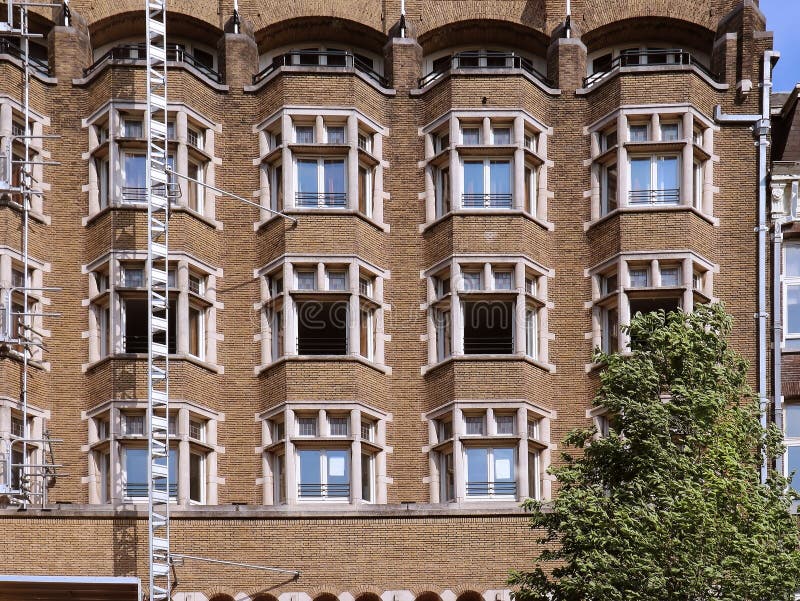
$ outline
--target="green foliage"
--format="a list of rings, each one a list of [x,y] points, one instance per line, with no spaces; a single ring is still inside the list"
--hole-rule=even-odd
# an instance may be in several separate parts
[[[759,471],[764,455],[773,458],[781,452],[781,434],[772,426],[765,432],[759,421],[758,403],[746,385],[746,362],[726,344],[732,321],[721,306],[700,306],[692,313],[652,313],[635,317],[628,330],[632,342],[630,355],[596,355],[605,365],[595,406],[607,409],[611,428],[608,437],[597,438],[593,429],[571,432],[566,443],[581,450],[576,458],[564,453],[564,465],[553,470],[561,486],[552,508],[533,501],[526,502],[533,528],[547,533],[539,542],[547,546],[531,572],[512,572],[515,601],[775,601],[791,599],[800,582],[800,549],[797,523],[789,511],[794,495],[784,477],[772,472],[766,485],[761,484]]]

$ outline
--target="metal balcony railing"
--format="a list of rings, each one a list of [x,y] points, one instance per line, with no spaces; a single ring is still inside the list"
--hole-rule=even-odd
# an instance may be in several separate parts
[[[588,89],[608,73],[620,67],[644,67],[682,65],[695,67],[714,81],[718,81],[718,77],[700,62],[690,53],[681,49],[651,49],[653,50],[630,51],[623,52],[611,61],[606,68],[583,79],[583,87]]]
[[[481,70],[504,69],[517,69],[529,74],[549,87],[553,86],[552,82],[543,74],[534,67],[532,61],[513,52],[490,52],[467,51],[453,54],[446,63],[441,64],[419,79],[419,87],[425,86],[454,69],[460,69],[465,70],[470,69]]]
[[[466,484],[466,492],[467,496],[498,496],[496,495],[511,496],[516,495],[516,482],[512,481],[502,482],[482,482],[468,481]]]
[[[350,487],[349,483],[337,484],[307,483],[300,483],[298,486],[298,494],[300,498],[348,498],[350,494]]]
[[[134,204],[147,203],[147,188],[143,187],[139,187],[123,186],[120,201],[123,204]],[[179,184],[176,182],[169,182],[166,191],[170,199],[170,203],[174,205],[179,197],[181,197]],[[157,184],[153,186],[154,192],[161,195],[165,193],[164,184]]]
[[[148,497],[148,485],[146,482],[142,483],[134,482],[128,482],[125,486],[125,495],[130,498],[141,497]],[[169,495],[172,498],[176,498],[178,491],[178,483],[171,483],[168,485]],[[158,487],[160,490],[164,490],[163,485]]]
[[[513,204],[512,194],[508,193],[496,194],[468,194],[462,194],[462,208],[498,209],[508,209],[512,208]]]
[[[147,353],[148,351],[148,335],[127,335],[123,337],[123,345],[124,353],[132,354]],[[177,352],[177,338],[174,334],[169,337],[168,348],[168,354],[174,354]],[[163,342],[163,337],[160,341]]]
[[[0,38],[0,54],[5,54],[13,57],[21,61],[24,60],[24,54],[16,39]],[[43,75],[49,76],[49,66],[47,62],[35,58],[29,55],[28,58],[28,63],[31,68]]]
[[[631,190],[629,193],[629,200],[628,204],[632,206],[649,205],[675,205],[679,203],[680,199],[680,189],[658,189],[656,190]]]
[[[464,355],[485,354],[513,354],[514,350],[513,345],[513,339],[511,335],[503,337],[477,337],[474,339],[464,337]]]
[[[146,57],[146,44],[125,44],[114,47],[99,58],[89,67],[84,70],[84,77],[88,76],[101,68],[105,63],[120,60],[139,60],[144,61]],[[194,68],[206,77],[216,83],[222,83],[222,75],[197,59],[179,44],[167,45],[167,61],[183,63]]]
[[[352,52],[331,50],[322,51],[314,50],[294,50],[273,58],[272,62],[253,77],[253,83],[257,84],[282,67],[292,66],[299,67],[316,67],[321,66],[330,68],[353,69],[364,74],[382,87],[387,88],[389,84],[387,79],[375,70],[367,63]]]
[[[347,204],[347,193],[327,192],[314,193],[302,192],[297,192],[295,198],[297,208],[346,208]]]

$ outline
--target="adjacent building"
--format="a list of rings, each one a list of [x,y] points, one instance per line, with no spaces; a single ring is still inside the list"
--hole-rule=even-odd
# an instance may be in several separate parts
[[[280,2],[251,0],[215,2],[169,1],[169,162],[177,173],[169,230],[170,474],[172,550],[177,553],[298,570],[300,577],[186,560],[176,567],[181,601],[249,599],[292,601],[508,601],[507,571],[527,567],[540,550],[519,503],[528,496],[547,501],[558,493],[548,467],[557,463],[566,432],[605,420],[590,407],[598,376],[593,350],[626,352],[624,326],[636,312],[723,301],[736,320],[733,344],[755,366],[782,359],[787,436],[795,436],[791,398],[800,398],[792,352],[799,336],[800,252],[784,223],[784,317],[779,353],[759,352],[758,237],[759,164],[754,122],[725,118],[762,112],[760,85],[773,40],[756,2],[735,0],[573,1],[570,16],[562,0],[473,1],[415,0],[393,0]],[[18,40],[6,39],[0,49],[0,145],[20,161],[25,130],[32,132],[34,195],[26,224],[12,193],[0,199],[0,283],[5,314],[0,361],[0,424],[7,491],[21,488],[19,463],[63,465],[28,483],[38,502],[0,510],[8,573],[147,577],[146,355],[147,351],[144,15],[141,2],[72,0],[68,20],[61,9],[32,9],[31,28],[44,37],[32,41],[29,124],[25,124]],[[796,128],[773,139],[772,199],[774,216],[795,213],[800,148]],[[797,89],[772,114],[781,127],[792,125],[797,104]],[[18,317],[29,312],[38,348],[21,346]],[[21,404],[21,376],[27,351],[27,410]],[[248,206],[200,184],[226,190],[261,205]],[[21,250],[28,231],[28,270]]]

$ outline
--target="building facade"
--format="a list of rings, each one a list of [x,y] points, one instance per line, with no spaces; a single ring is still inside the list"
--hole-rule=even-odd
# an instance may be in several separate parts
[[[717,117],[759,113],[762,63],[773,41],[756,2],[735,0],[573,1],[569,19],[562,0],[477,1],[417,0],[383,2],[242,0],[234,26],[232,2],[169,2],[169,163],[178,174],[170,219],[170,456],[173,552],[299,570],[301,578],[187,560],[177,567],[176,598],[189,601],[246,597],[287,601],[508,601],[507,571],[528,567],[540,549],[518,504],[529,496],[547,502],[558,490],[548,466],[558,464],[561,442],[571,429],[605,421],[590,409],[599,371],[592,350],[626,351],[623,326],[637,312],[723,301],[736,320],[734,346],[757,366],[758,158],[752,124]],[[0,203],[0,283],[7,312],[0,365],[0,434],[12,463],[45,463],[51,445],[33,443],[22,458],[13,440],[51,436],[60,474],[38,480],[48,505],[0,509],[9,573],[147,576],[146,373],[146,259],[144,13],[140,2],[72,0],[68,25],[61,9],[33,12],[31,107],[28,126],[33,142],[35,194],[29,214],[28,274],[22,256],[23,217],[11,194]],[[26,127],[20,89],[21,56],[11,39],[0,54],[0,142],[17,156]],[[14,315],[28,311],[42,346],[29,351],[27,424],[20,404],[21,354]],[[247,206],[190,180],[232,192],[263,207]]]

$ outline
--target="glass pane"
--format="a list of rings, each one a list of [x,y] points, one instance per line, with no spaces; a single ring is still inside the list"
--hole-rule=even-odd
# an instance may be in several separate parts
[[[794,446],[790,446],[787,450],[787,474],[791,475],[795,471],[795,475],[792,482],[792,488],[796,491],[800,491],[800,447]]]
[[[148,488],[148,470],[147,459],[148,455],[146,449],[126,449],[126,496],[133,497],[147,496]]]
[[[464,161],[464,194],[483,194],[484,190],[483,163],[482,161]]]
[[[146,188],[146,175],[145,171],[146,163],[146,159],[145,155],[134,155],[126,154],[124,161],[124,169],[125,173],[124,182],[124,186],[129,187],[142,188]]]
[[[321,496],[322,489],[321,480],[321,452],[317,450],[299,450],[298,454],[300,470],[299,485],[300,489],[299,492],[300,496]]]
[[[297,164],[298,176],[298,192],[303,193],[312,193],[316,194],[318,192],[317,173],[317,160],[298,160]]]
[[[657,185],[659,190],[675,190],[679,188],[678,158],[674,156],[670,157],[658,157],[657,162]]]
[[[494,449],[494,482],[515,482],[514,449],[510,448]],[[501,489],[496,492],[509,492],[511,491]]]
[[[479,495],[488,493],[488,449],[478,448],[471,448],[466,450],[467,476],[467,495]]]
[[[480,144],[480,128],[465,128],[462,130],[463,144],[466,145],[476,145]]]
[[[630,140],[633,142],[643,142],[648,141],[648,125],[630,125]]]
[[[650,190],[650,158],[635,158],[631,160],[631,191]]]
[[[362,499],[366,502],[374,502],[373,494],[372,475],[372,456],[362,453],[361,458],[361,467],[362,471],[361,475]]]
[[[676,123],[669,124],[662,124],[661,128],[662,132],[662,141],[675,141],[679,139],[679,125]]]
[[[800,276],[800,245],[787,245],[785,248],[785,275],[791,277]]]
[[[490,161],[490,194],[511,194],[511,167],[509,161]]]
[[[345,497],[349,496],[349,484],[350,480],[349,467],[349,451],[345,450],[331,450],[327,452],[327,474],[328,496],[337,497]]]
[[[786,321],[787,333],[794,334],[800,333],[800,286],[796,285],[787,286],[787,305],[786,309],[787,317]]]
[[[324,191],[327,193],[345,193],[345,168],[343,160],[324,160]]]
[[[800,404],[784,404],[784,419],[785,421],[784,426],[785,436],[788,438],[800,438]]]
[[[205,478],[203,467],[203,458],[199,455],[192,453],[190,455],[190,500],[197,502],[203,502],[203,486]]]
[[[676,267],[671,268],[661,268],[661,285],[664,287],[675,287],[680,286],[680,269]]]
[[[511,137],[509,128],[495,128],[493,131],[494,144],[500,145],[501,144],[505,145],[511,143]]]

